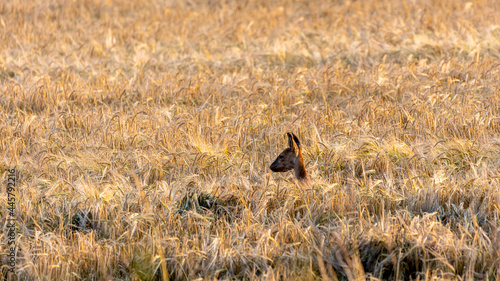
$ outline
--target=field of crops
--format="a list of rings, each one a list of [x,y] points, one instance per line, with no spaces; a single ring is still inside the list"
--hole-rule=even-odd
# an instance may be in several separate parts
[[[496,0],[464,1],[460,0],[256,1],[71,0],[27,1],[0,1],[0,166],[2,185],[0,196],[0,269],[4,280],[464,280],[500,280],[500,6]],[[272,173],[268,167],[287,145],[286,132],[293,132],[300,138],[310,185],[299,185],[292,173]],[[16,169],[17,182],[10,196],[9,170]],[[15,267],[10,262],[10,247],[15,247]],[[15,227],[8,224],[15,217]]]

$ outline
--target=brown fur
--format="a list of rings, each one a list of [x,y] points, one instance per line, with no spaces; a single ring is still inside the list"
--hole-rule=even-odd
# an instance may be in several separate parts
[[[295,173],[296,178],[301,182],[308,181],[308,175],[305,169],[305,166],[302,154],[302,148],[299,139],[292,133],[287,133],[289,147],[279,154],[275,161],[271,164],[270,169],[274,172],[285,172],[293,169]]]

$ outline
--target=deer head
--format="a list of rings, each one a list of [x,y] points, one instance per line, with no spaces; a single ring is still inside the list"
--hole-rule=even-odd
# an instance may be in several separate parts
[[[271,164],[270,169],[274,172],[285,172],[293,169],[298,180],[307,180],[308,178],[302,154],[302,150],[300,142],[298,138],[292,133],[287,133],[288,141],[288,148],[287,148],[281,152],[274,162]]]

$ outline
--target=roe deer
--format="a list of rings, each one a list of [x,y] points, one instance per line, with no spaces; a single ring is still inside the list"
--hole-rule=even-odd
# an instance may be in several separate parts
[[[293,169],[295,173],[295,177],[299,180],[299,183],[304,183],[308,182],[309,178],[307,173],[305,169],[305,166],[302,154],[302,148],[299,139],[291,132],[287,133],[288,139],[288,145],[289,147],[279,154],[275,161],[271,164],[270,169],[274,172],[285,172]]]

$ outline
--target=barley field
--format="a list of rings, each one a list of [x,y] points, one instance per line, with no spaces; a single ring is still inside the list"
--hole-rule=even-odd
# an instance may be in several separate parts
[[[500,280],[500,6],[496,0],[461,1],[450,0],[266,1],[58,0],[38,1],[0,1],[0,174],[2,178],[0,266],[3,280]],[[272,173],[268,167],[286,146],[285,132],[293,132],[300,138],[311,185],[299,186],[292,173]],[[8,264],[8,170],[16,168],[15,206],[15,267]]]

